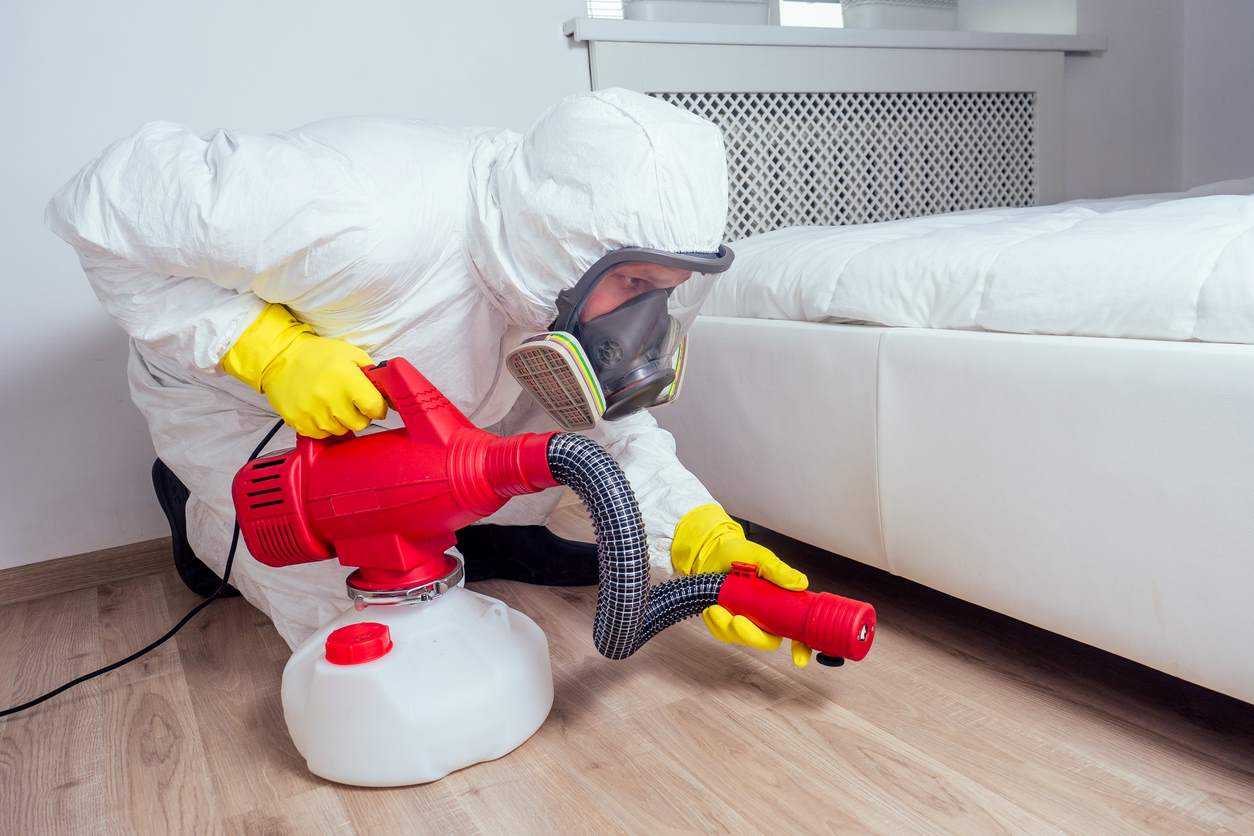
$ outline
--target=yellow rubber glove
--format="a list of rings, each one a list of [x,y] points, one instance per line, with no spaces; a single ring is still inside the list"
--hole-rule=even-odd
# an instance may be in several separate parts
[[[295,319],[285,307],[271,303],[243,333],[221,361],[223,370],[266,395],[275,411],[301,435],[319,438],[362,430],[373,420],[381,419],[387,415],[387,402],[360,369],[373,363],[365,351],[344,341],[317,336],[310,326]]]
[[[735,562],[757,565],[758,576],[786,589],[798,591],[808,588],[808,580],[804,574],[787,565],[768,549],[745,538],[743,529],[717,504],[712,503],[695,508],[684,516],[676,528],[671,548],[672,566],[679,575],[686,575],[709,572],[727,572]],[[705,608],[701,616],[709,632],[718,640],[773,652],[781,643],[781,638],[763,631],[745,616],[735,615],[718,604]],[[803,643],[793,640],[791,644],[791,656],[794,665],[800,668],[809,664],[811,649]]]

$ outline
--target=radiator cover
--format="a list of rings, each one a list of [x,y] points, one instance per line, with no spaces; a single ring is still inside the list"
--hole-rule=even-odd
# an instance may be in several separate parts
[[[654,96],[712,121],[722,129],[727,147],[730,203],[726,238],[731,241],[786,226],[858,224],[977,208],[1030,205],[1036,203],[1035,92],[652,92]]]

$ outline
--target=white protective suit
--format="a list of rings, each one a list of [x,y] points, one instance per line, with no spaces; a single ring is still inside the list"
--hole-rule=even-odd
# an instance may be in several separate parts
[[[73,246],[99,299],[132,338],[128,376],[134,401],[147,420],[158,455],[191,490],[187,512],[189,540],[197,555],[221,574],[232,528],[231,478],[276,417],[265,397],[220,371],[217,363],[268,302],[283,304],[320,334],[359,345],[376,359],[404,356],[477,424],[503,434],[557,427],[503,369],[504,353],[529,333],[543,331],[555,315],[555,297],[609,250],[632,245],[671,251],[714,252],[721,242],[727,205],[724,147],[716,126],[669,105],[622,89],[570,96],[543,115],[528,132],[440,127],[404,119],[360,118],[327,120],[285,133],[256,136],[221,130],[204,139],[182,125],[152,123],[113,145],[69,182],[50,202],[46,218],[53,231]],[[627,472],[644,514],[654,565],[669,567],[670,538],[680,517],[712,497],[676,458],[673,438],[644,411],[591,432]],[[231,580],[249,601],[267,613],[292,647],[348,606],[343,581],[348,571],[333,560],[273,570],[255,561],[241,545]],[[489,522],[543,524],[555,513],[562,491],[514,498]],[[710,279],[694,275],[684,290],[689,323]],[[285,426],[269,450],[293,445],[293,433]]]

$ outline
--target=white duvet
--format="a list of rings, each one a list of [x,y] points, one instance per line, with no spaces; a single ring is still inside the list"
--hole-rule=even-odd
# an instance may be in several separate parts
[[[736,242],[733,269],[718,279],[703,314],[811,321],[833,321],[930,328],[1220,342],[1254,343],[1254,183],[1254,179],[1212,185],[1184,193],[1081,202],[1031,208],[986,210],[858,226],[786,228]]]

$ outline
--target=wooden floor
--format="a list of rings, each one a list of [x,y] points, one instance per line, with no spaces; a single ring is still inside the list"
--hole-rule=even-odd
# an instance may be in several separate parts
[[[888,576],[778,540],[780,551],[811,571],[813,585],[866,598],[879,610],[879,637],[868,661],[838,669],[790,670],[784,652],[766,656],[714,644],[695,622],[667,631],[632,660],[613,664],[597,657],[589,641],[593,593],[488,583],[479,587],[530,614],[549,635],[556,679],[556,705],[541,731],[515,753],[423,787],[371,791],[328,784],[308,774],[285,734],[278,698],[279,677],[288,651],[267,620],[239,598],[214,604],[155,655],[20,716],[0,721],[0,834],[80,832],[658,832],[663,830],[881,832],[1254,832],[1254,709]],[[195,601],[170,571],[0,607],[0,703],[7,705],[122,655],[160,633]]]

